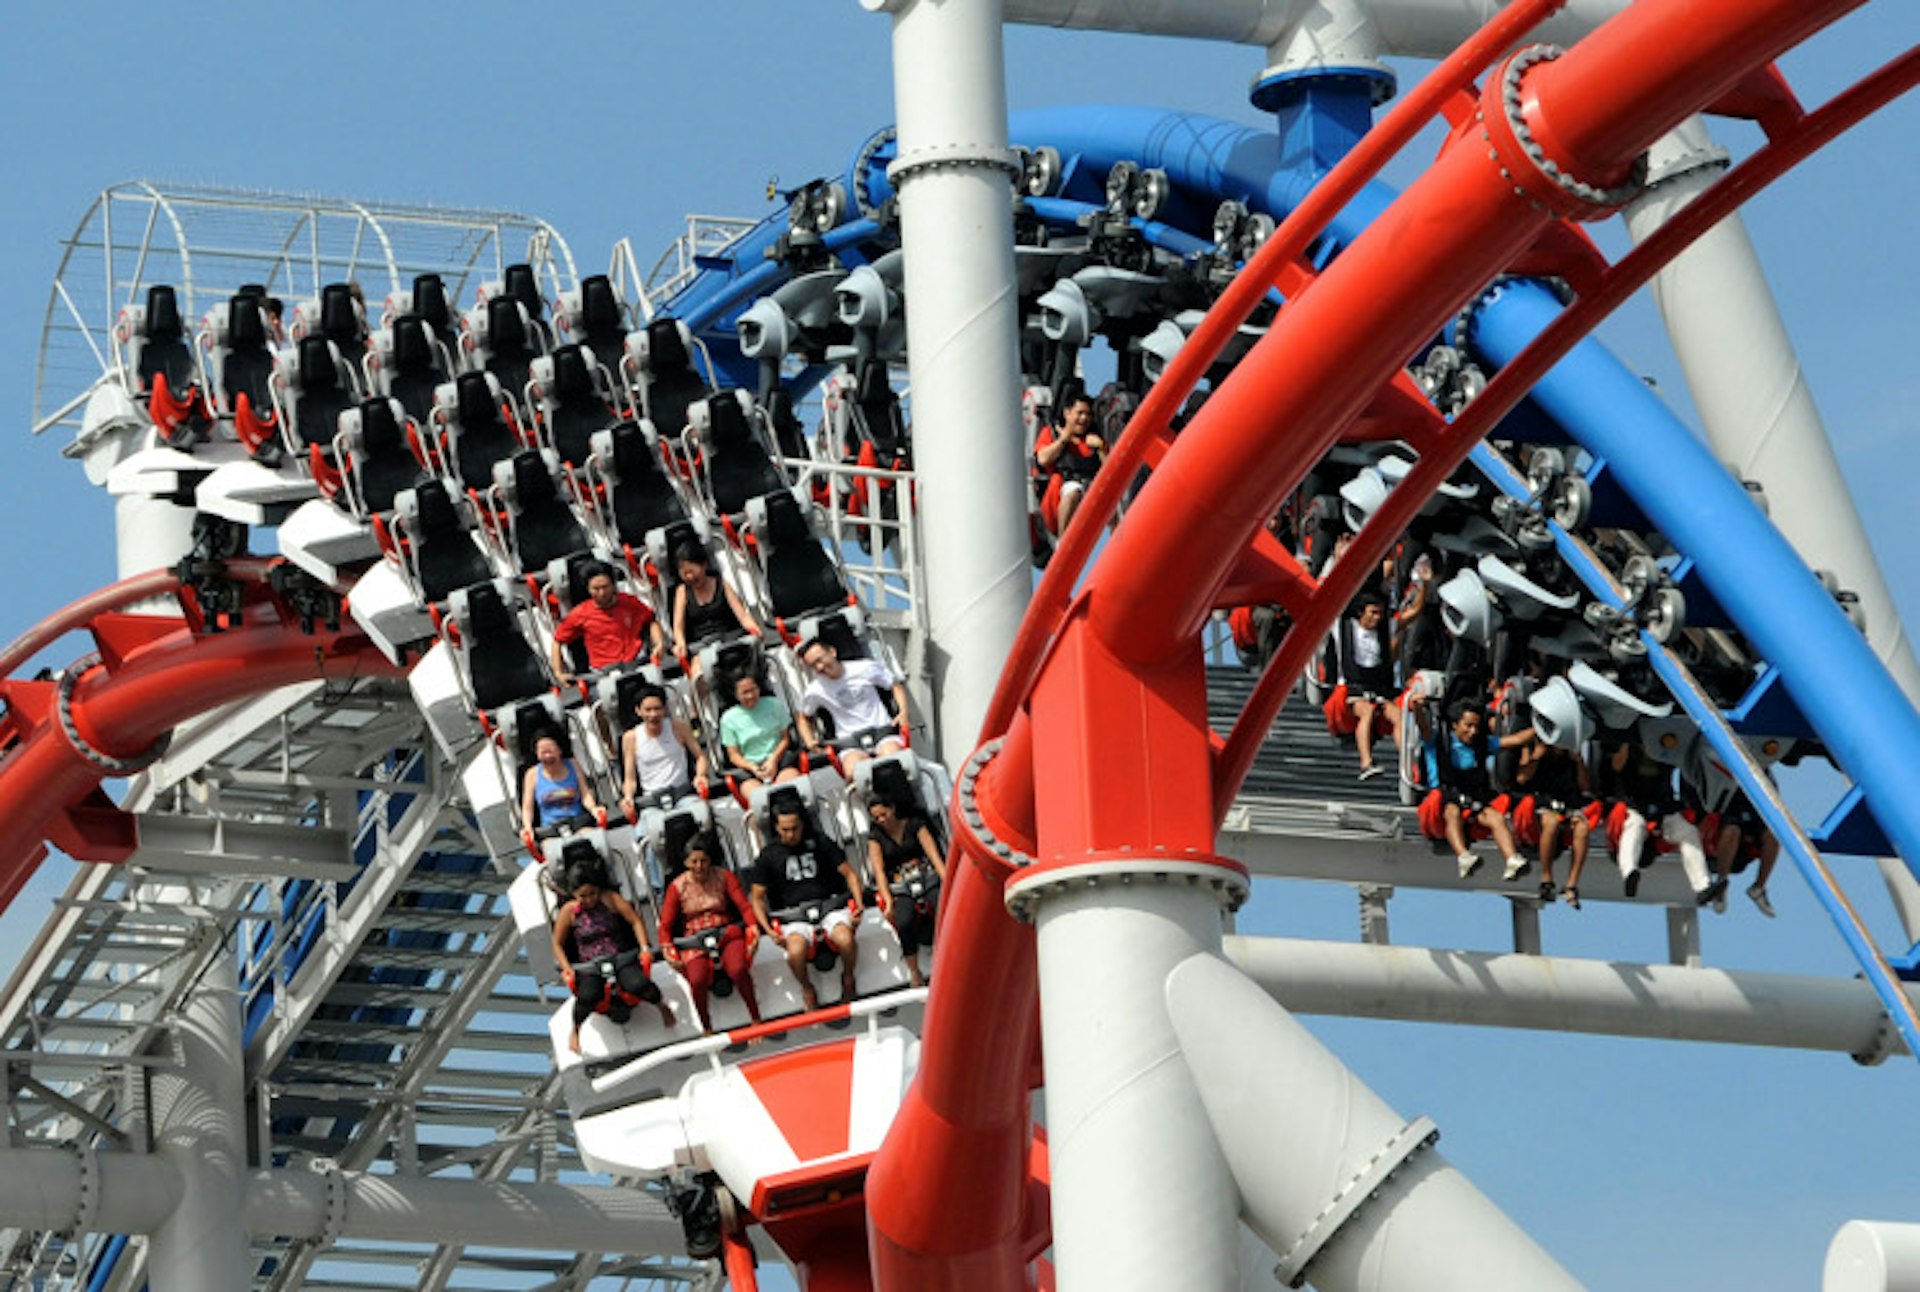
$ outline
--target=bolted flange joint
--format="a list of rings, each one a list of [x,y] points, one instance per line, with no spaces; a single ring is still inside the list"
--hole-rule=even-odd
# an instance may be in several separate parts
[[[1480,137],[1514,193],[1550,217],[1593,220],[1607,217],[1645,190],[1649,159],[1644,152],[1633,160],[1625,180],[1613,186],[1600,186],[1580,179],[1547,154],[1527,117],[1521,92],[1525,75],[1533,66],[1559,58],[1565,51],[1553,45],[1533,44],[1514,53],[1495,75],[1488,76],[1475,117]]]
[[[1032,922],[1040,905],[1048,898],[1100,887],[1178,886],[1210,893],[1225,912],[1239,909],[1251,894],[1248,873],[1242,864],[1224,856],[1192,850],[1145,849],[1138,851],[1091,853],[1082,857],[1031,864],[1014,877],[1004,890],[1008,912],[1023,922]]]

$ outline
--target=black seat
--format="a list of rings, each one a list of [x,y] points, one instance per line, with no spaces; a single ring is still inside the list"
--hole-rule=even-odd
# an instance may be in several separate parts
[[[407,516],[407,534],[413,545],[413,560],[422,601],[432,604],[444,601],[453,591],[489,579],[491,572],[482,553],[473,540],[459,508],[442,480],[427,478],[413,487],[413,504]]]
[[[432,409],[435,388],[447,381],[440,350],[426,321],[417,315],[404,315],[394,321],[393,327],[391,366],[387,381],[389,393],[400,402],[408,417],[419,423],[426,422]]]
[[[848,612],[842,611],[821,616],[813,621],[812,636],[833,647],[838,657],[843,660],[867,658],[870,653],[865,640],[848,617]]]
[[[755,526],[774,615],[787,620],[845,604],[848,596],[832,560],[814,535],[800,506],[789,491],[781,490],[763,497],[764,523]]]
[[[164,377],[168,391],[178,399],[198,384],[197,370],[191,346],[186,337],[174,287],[162,284],[149,287],[136,375],[139,391],[144,394],[153,390],[155,377]]]
[[[498,469],[509,485],[515,553],[521,572],[538,575],[554,560],[588,548],[588,540],[541,451],[523,449]]]
[[[298,384],[292,407],[293,427],[303,445],[319,447],[330,454],[340,414],[356,404],[354,393],[342,378],[339,356],[335,343],[324,336],[308,336],[299,341],[296,353],[296,372]]]
[[[716,508],[724,516],[743,512],[749,500],[786,488],[785,481],[770,457],[766,444],[755,432],[744,408],[733,392],[722,392],[707,399],[708,421],[704,467]]]
[[[763,396],[762,405],[776,444],[783,455],[792,458],[804,458],[809,455],[803,426],[795,410],[792,392],[781,386],[776,386]]]
[[[405,429],[394,414],[391,401],[385,398],[373,398],[359,404],[359,448],[354,457],[354,475],[362,506],[371,514],[391,511],[397,493],[411,486],[422,476],[420,465],[408,445]]]
[[[587,360],[588,351],[584,346],[576,344],[559,348],[552,354],[552,377],[549,392],[552,407],[546,414],[551,445],[564,462],[583,465],[591,451],[591,436],[614,422],[618,416],[602,397]]]
[[[320,302],[319,323],[320,335],[335,344],[343,355],[355,360],[364,353],[367,335],[366,322],[348,284],[334,283],[323,286]]]
[[[626,330],[626,317],[611,281],[607,275],[593,275],[580,281],[579,341],[589,348],[607,371],[617,372],[623,354]]]
[[[456,400],[453,422],[448,428],[453,460],[457,465],[458,477],[465,488],[483,492],[492,485],[494,465],[512,456],[521,446],[514,428],[507,418],[507,411],[486,373],[468,372],[456,377]]]
[[[678,436],[688,424],[688,411],[693,404],[711,395],[713,390],[694,368],[691,355],[680,334],[678,320],[662,317],[647,324],[648,355],[643,394],[644,411],[661,435],[671,437]]]
[[[650,530],[686,523],[688,518],[682,498],[664,469],[662,461],[640,424],[625,420],[594,437],[606,468],[609,516],[617,539],[632,548],[641,546]]]
[[[553,337],[551,327],[545,316],[546,302],[539,289],[537,277],[530,265],[522,263],[507,265],[503,272],[503,293],[524,306],[532,329],[545,343],[545,348],[551,348]]]
[[[221,365],[222,393],[229,410],[238,413],[242,397],[246,399],[255,418],[269,421],[272,415],[271,386],[273,356],[269,347],[264,312],[258,297],[241,293],[231,298],[228,308],[227,344]]]
[[[463,604],[454,616],[461,632],[475,704],[483,712],[539,694],[549,689],[545,671],[523,634],[499,584],[482,581],[455,594]]]
[[[452,301],[440,275],[435,273],[424,273],[415,276],[411,293],[412,313],[422,319],[450,354],[458,353],[458,330]]]
[[[484,367],[497,377],[512,397],[517,399],[528,383],[531,362],[539,353],[521,302],[509,292],[491,298],[487,304],[487,356]]]
[[[880,465],[891,468],[904,463],[908,448],[906,424],[897,394],[892,388],[885,365],[877,362],[866,366],[858,378],[857,393],[854,409],[866,439],[872,443]]]

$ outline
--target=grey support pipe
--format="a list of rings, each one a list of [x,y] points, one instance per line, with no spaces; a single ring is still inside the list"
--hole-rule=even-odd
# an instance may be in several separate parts
[[[1870,987],[1861,981],[1514,954],[1494,954],[1281,939],[1227,937],[1226,956],[1285,1007],[1297,1013],[1452,1023],[1644,1038],[1686,1040],[1839,1052],[1872,1063],[1903,1050]]]

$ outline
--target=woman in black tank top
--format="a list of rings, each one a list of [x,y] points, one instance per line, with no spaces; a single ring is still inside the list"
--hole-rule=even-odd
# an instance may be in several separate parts
[[[672,606],[674,649],[683,660],[691,660],[690,667],[696,677],[699,671],[697,661],[690,658],[706,642],[738,631],[757,636],[761,630],[736,593],[714,572],[711,556],[698,545],[686,544],[677,549],[674,556],[679,583],[674,592]]]
[[[876,795],[870,802],[869,860],[877,885],[880,904],[898,935],[912,985],[922,986],[926,982],[916,956],[921,943],[932,944],[939,890],[946,877],[945,860],[926,820],[903,813],[899,804],[886,795]]]

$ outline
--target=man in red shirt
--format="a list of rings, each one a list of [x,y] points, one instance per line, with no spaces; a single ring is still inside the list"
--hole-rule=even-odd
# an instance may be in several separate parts
[[[650,643],[654,652],[665,651],[665,635],[653,611],[637,597],[617,590],[612,569],[603,562],[594,562],[586,568],[587,599],[572,609],[555,628],[550,656],[554,674],[561,685],[569,685],[574,681],[562,648],[576,641],[584,641],[590,668],[595,670],[636,659]]]

